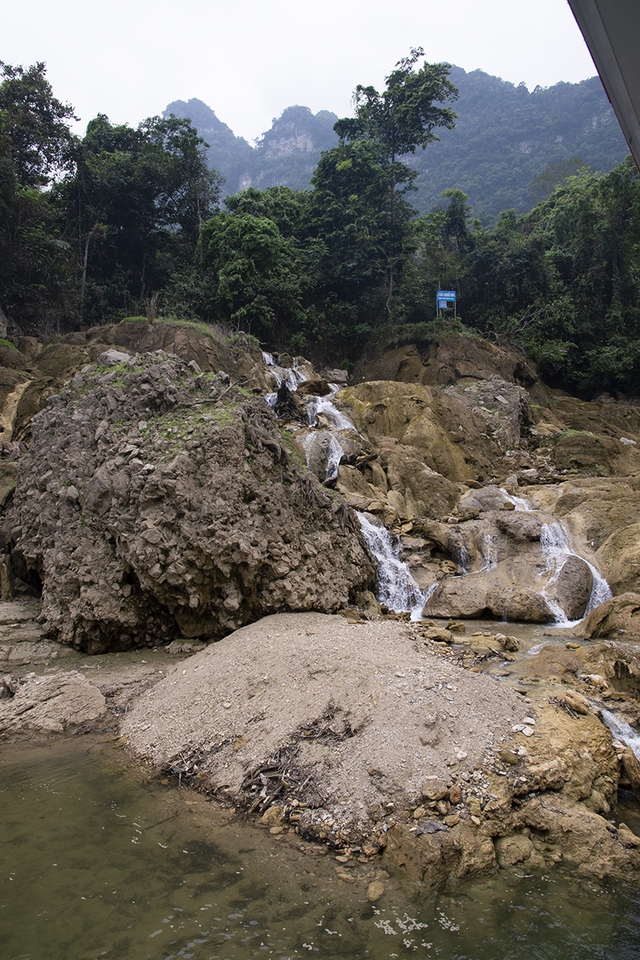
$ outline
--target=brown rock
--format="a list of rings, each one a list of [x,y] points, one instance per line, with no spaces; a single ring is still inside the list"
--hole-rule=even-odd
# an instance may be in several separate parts
[[[532,842],[527,836],[521,835],[517,835],[498,838],[495,842],[496,856],[499,867],[508,867],[527,860],[530,858],[534,851],[534,847]]]

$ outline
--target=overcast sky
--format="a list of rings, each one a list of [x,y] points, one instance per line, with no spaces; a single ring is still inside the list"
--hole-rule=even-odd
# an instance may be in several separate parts
[[[327,108],[342,116],[351,114],[351,93],[358,82],[383,87],[384,78],[412,46],[422,46],[430,62],[448,61],[469,71],[477,68],[517,84],[549,86],[559,81],[577,82],[597,73],[566,0],[398,0],[275,0],[181,0],[116,0],[95,4],[82,0],[29,0],[27,6],[4,0],[0,60],[16,65],[45,61],[55,96],[72,103],[83,125],[98,113],[106,113],[113,122],[134,124],[163,110],[171,100],[200,98],[238,134],[253,142],[289,104],[308,105],[314,112]]]

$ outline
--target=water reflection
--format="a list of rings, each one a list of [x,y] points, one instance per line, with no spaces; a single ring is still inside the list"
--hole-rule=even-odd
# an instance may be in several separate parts
[[[247,960],[254,957],[388,958],[412,956],[464,960],[630,960],[640,954],[640,902],[635,890],[581,884],[561,876],[494,877],[457,893],[416,902],[398,878],[383,876],[387,891],[374,906],[366,900],[367,885],[380,874],[380,863],[342,865],[330,854],[300,850],[295,834],[274,834],[245,824],[193,792],[161,781],[127,762],[117,745],[78,739],[44,746],[3,747],[0,757],[0,800],[4,817],[0,843],[0,936],[3,957],[24,960],[93,960],[98,957],[161,960],[181,957],[202,960]]]

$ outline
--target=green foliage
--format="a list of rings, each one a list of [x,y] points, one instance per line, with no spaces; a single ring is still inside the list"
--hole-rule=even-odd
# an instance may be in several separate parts
[[[219,317],[249,334],[252,330],[263,339],[277,339],[283,328],[294,325],[303,318],[302,295],[304,284],[304,264],[298,248],[292,239],[283,237],[274,221],[265,216],[254,216],[247,213],[234,214],[222,212],[203,226],[201,244],[203,266],[210,269],[214,301]]]

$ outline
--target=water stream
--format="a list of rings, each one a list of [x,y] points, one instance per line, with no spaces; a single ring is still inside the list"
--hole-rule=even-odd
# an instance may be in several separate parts
[[[612,594],[610,587],[595,566],[571,548],[567,531],[561,520],[550,524],[542,525],[540,544],[548,568],[553,572],[543,593],[548,604],[556,616],[556,623],[567,625],[571,623],[560,605],[547,592],[556,581],[568,557],[573,556],[577,557],[587,564],[592,576],[592,587],[590,597],[584,615],[585,617],[597,606],[611,598]]]
[[[444,960],[635,960],[640,954],[640,893],[630,885],[581,883],[556,867],[552,874],[513,870],[465,886],[457,892],[417,899],[399,877],[385,877],[385,894],[374,904],[367,902],[366,889],[384,862],[342,864],[329,852],[304,845],[293,833],[277,836],[251,825],[184,787],[162,780],[127,762],[115,743],[83,737],[41,745],[3,746],[0,755],[0,795],[4,822],[0,838],[0,939],[2,960],[178,960],[247,960],[272,956],[285,960],[313,956],[329,960],[386,960],[411,956]]]
[[[306,409],[309,428],[319,428],[318,417],[322,416],[326,424],[326,428],[320,428],[317,434],[312,432],[306,436],[302,444],[306,454],[307,468],[310,467],[312,450],[319,439],[326,442],[326,465],[324,483],[337,479],[339,465],[345,452],[340,442],[339,431],[352,431],[356,436],[360,436],[352,421],[337,408],[332,401],[339,389],[338,384],[329,384],[330,392],[326,397],[309,396]],[[298,361],[294,359],[292,368],[279,366],[273,355],[262,351],[263,359],[275,380],[278,389],[284,381],[290,391],[296,392],[300,383],[308,379],[298,365]],[[273,409],[277,401],[277,391],[266,395],[265,399]],[[329,433],[328,439],[318,435]]]
[[[356,511],[367,548],[376,561],[378,573],[378,601],[395,612],[410,612],[412,620],[420,620],[425,603],[437,587],[434,583],[427,591],[422,591],[412,576],[408,567],[399,557],[388,531],[384,525],[374,523],[363,513]]]
[[[571,548],[568,531],[562,521],[558,520],[550,524],[543,524],[540,539],[541,549],[548,569],[552,574],[542,593],[556,619],[558,625],[569,625],[581,621],[570,621],[565,612],[555,598],[551,595],[550,588],[555,584],[564,564],[569,556],[574,556],[586,563],[592,575],[592,587],[590,597],[584,615],[585,617],[600,604],[611,598],[612,592],[606,580],[592,563]],[[513,503],[515,511],[533,512],[534,508],[529,500],[509,494],[505,489],[500,489],[509,502]]]
[[[600,713],[603,722],[611,732],[616,739],[629,746],[636,757],[640,760],[640,734],[631,726],[617,717],[606,709],[601,709]]]

